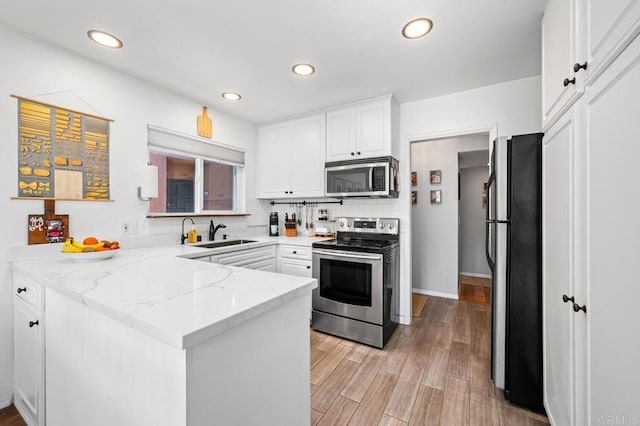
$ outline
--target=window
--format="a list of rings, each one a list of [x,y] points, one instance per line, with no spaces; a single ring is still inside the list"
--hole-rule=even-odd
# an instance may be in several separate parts
[[[158,197],[151,200],[149,204],[149,214],[163,215],[241,213],[244,202],[243,180],[244,172],[244,152],[237,148],[153,126],[148,126],[149,162],[158,168]]]

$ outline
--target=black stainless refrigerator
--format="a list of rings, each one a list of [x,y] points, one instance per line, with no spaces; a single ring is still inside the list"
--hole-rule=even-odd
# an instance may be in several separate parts
[[[496,182],[502,176],[496,176],[495,141],[491,162],[491,173],[487,184],[488,202],[486,231],[487,258],[492,274],[492,370],[494,365],[493,359],[496,288],[496,269],[503,267],[496,258],[497,227],[506,226],[507,245],[506,264],[505,355],[505,398],[514,404],[543,413],[542,360],[542,172],[542,133],[514,136],[507,141],[507,168],[506,172],[507,186],[507,218],[496,218],[497,205]]]

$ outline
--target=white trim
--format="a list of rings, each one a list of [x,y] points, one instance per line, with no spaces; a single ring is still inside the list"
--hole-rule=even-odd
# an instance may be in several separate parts
[[[440,297],[452,299],[459,299],[458,295],[456,294],[438,292],[416,288],[412,288],[412,292],[415,293],[434,296],[436,297]]]
[[[474,273],[466,272],[459,272],[459,275],[463,275],[473,277],[484,278],[491,279],[491,275]]]
[[[12,404],[13,398],[13,391],[9,391],[5,396],[0,397],[0,409],[5,408]]]

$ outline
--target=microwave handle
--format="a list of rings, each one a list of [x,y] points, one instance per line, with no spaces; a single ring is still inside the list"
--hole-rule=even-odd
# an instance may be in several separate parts
[[[369,171],[369,183],[368,185],[369,191],[373,191],[373,180],[375,167],[371,167]]]

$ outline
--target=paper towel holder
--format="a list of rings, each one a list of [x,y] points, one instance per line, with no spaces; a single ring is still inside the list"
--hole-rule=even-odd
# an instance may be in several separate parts
[[[138,198],[142,201],[149,201],[153,198],[158,198],[158,170],[157,166],[155,166],[148,162],[144,173],[142,185],[137,187],[137,192]]]

